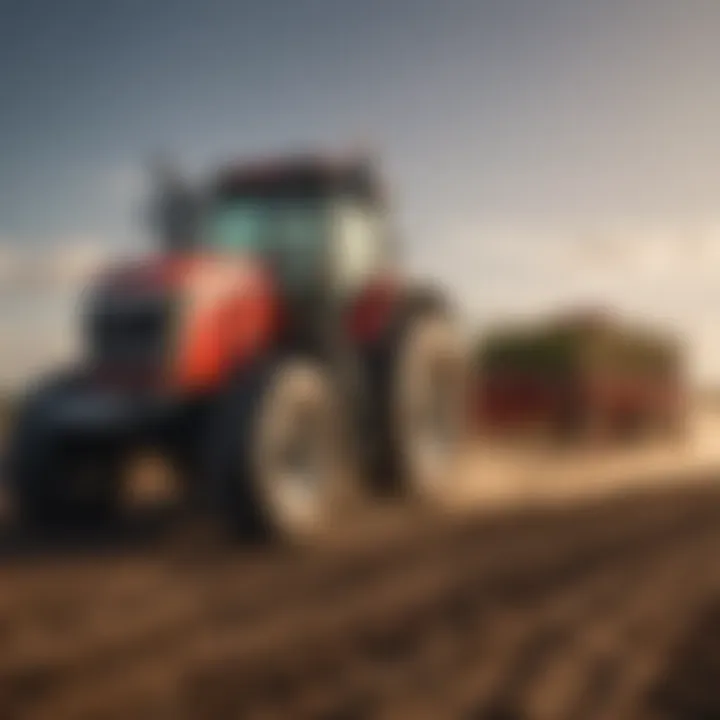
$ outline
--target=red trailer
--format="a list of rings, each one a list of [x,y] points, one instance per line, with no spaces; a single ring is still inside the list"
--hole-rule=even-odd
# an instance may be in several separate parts
[[[623,324],[606,315],[594,313],[573,315],[544,325],[499,331],[486,337],[479,351],[478,420],[484,431],[493,434],[514,434],[537,431],[567,437],[600,438],[628,438],[661,433],[679,433],[683,427],[685,394],[682,355],[678,341],[658,333]]]

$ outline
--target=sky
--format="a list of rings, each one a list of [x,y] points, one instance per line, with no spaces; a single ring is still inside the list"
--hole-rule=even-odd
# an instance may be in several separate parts
[[[481,327],[505,316],[543,313],[565,303],[607,303],[683,330],[690,342],[696,376],[720,381],[720,3],[715,0],[183,0],[0,0],[0,376],[31,367],[25,356],[50,357],[46,346],[63,347],[72,324],[79,266],[99,248],[108,252],[141,251],[149,242],[138,211],[145,191],[144,164],[157,152],[171,153],[189,173],[199,173],[228,158],[308,148],[370,147],[378,155],[392,190],[397,222],[412,272],[434,275],[454,290],[470,318]],[[54,270],[57,282],[43,284],[43,292],[2,288],[3,272],[20,258],[39,259]]]

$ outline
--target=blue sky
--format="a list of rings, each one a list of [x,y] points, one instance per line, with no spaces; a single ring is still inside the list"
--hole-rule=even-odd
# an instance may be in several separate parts
[[[403,216],[415,229],[463,215],[483,217],[648,215],[652,217],[714,213],[719,182],[720,69],[720,4],[712,0],[370,0],[268,0],[263,2],[240,0],[64,0],[0,0],[0,235],[19,242],[90,233],[122,241],[132,231],[124,202],[130,176],[149,153],[167,148],[192,167],[208,166],[217,158],[305,145],[341,144],[362,138],[379,147],[396,187]]]
[[[628,308],[691,327],[705,366],[720,373],[720,324],[708,309],[718,292],[707,265],[720,241],[720,42],[720,2],[711,0],[207,0],[0,0],[0,240],[3,250],[64,248],[81,240],[115,248],[135,247],[145,239],[136,212],[142,192],[142,161],[157,151],[171,151],[189,170],[198,171],[228,157],[303,147],[340,147],[362,141],[379,150],[392,185],[411,263],[452,283],[478,317],[535,308],[593,293]],[[604,263],[613,270],[598,279],[596,270]],[[555,253],[566,259],[565,264],[545,261]]]

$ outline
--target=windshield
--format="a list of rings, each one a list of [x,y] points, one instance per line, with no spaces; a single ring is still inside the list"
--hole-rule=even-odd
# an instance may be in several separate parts
[[[255,253],[299,251],[315,252],[320,242],[325,219],[323,208],[320,203],[272,199],[232,199],[219,202],[209,209],[204,229],[203,244],[213,249],[228,251],[247,251]]]
[[[326,205],[321,199],[253,198],[232,198],[214,201],[206,211],[201,240],[204,247],[223,252],[251,253],[269,259],[286,287],[307,287],[316,283],[322,270],[322,252],[328,217]]]

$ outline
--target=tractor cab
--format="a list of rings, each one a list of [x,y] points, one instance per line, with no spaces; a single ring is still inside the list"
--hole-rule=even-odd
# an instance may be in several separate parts
[[[246,164],[220,172],[212,181],[204,197],[196,197],[178,185],[167,185],[161,228],[163,243],[169,249],[228,254],[248,254],[258,257],[270,267],[282,291],[294,300],[320,294],[342,301],[353,297],[372,280],[388,271],[391,259],[389,234],[383,196],[367,163],[353,161],[332,163],[310,158],[299,158],[276,163]]]

